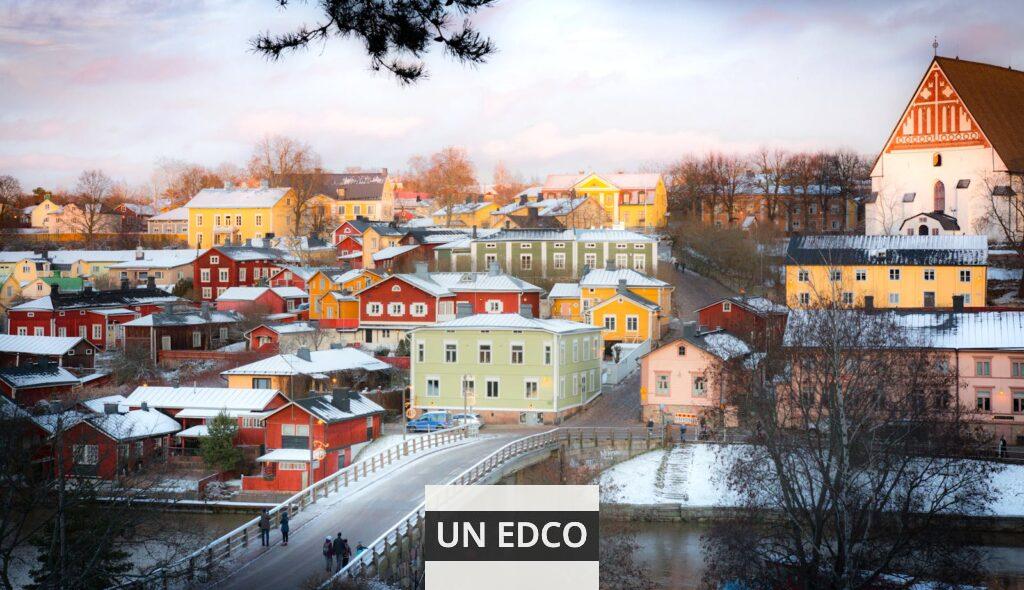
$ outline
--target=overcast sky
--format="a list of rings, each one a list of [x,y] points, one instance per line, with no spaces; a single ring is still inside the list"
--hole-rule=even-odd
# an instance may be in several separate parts
[[[300,22],[316,20],[315,1],[281,10],[273,0],[117,1],[0,1],[0,173],[14,174],[26,188],[71,186],[81,169],[98,168],[134,184],[148,181],[155,161],[167,156],[214,166],[225,161],[244,163],[254,142],[264,134],[287,134],[311,143],[331,170],[352,166],[404,168],[409,157],[448,145],[466,146],[485,182],[498,159],[527,176],[584,169],[628,170],[704,149],[745,150],[768,144],[791,148],[846,147],[872,154],[880,148],[929,62],[933,35],[939,38],[941,54],[1024,68],[1024,40],[1018,35],[1024,3],[932,0],[917,2],[705,2],[593,0],[506,0],[476,16],[477,25],[494,39],[500,52],[479,68],[456,64],[435,50],[426,60],[431,77],[410,88],[368,69],[368,61],[356,41],[336,40],[272,64],[250,52],[248,42],[257,31],[283,31]]]

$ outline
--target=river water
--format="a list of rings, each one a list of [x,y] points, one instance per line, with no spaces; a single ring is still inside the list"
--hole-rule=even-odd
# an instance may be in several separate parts
[[[642,523],[637,526],[635,535],[640,547],[637,557],[646,566],[658,588],[677,590],[700,588],[704,565],[701,543],[701,537],[705,529],[699,525],[676,523]],[[994,590],[1024,590],[1024,535],[1015,538],[1004,535],[1000,540],[1001,544],[981,548],[987,559],[986,567],[991,575],[987,586]]]

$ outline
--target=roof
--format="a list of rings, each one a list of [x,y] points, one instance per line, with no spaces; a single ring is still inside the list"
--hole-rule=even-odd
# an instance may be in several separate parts
[[[292,261],[296,258],[286,251],[274,248],[251,246],[216,246],[214,249],[230,259],[237,261],[251,261],[260,260],[283,261]]]
[[[359,394],[348,394],[349,411],[344,411],[332,404],[332,395],[328,395],[311,397],[294,400],[294,404],[304,409],[314,416],[328,423],[338,422],[358,417],[371,415],[385,412],[381,406]]]
[[[141,259],[133,253],[131,259],[112,265],[111,268],[171,268],[194,263],[201,252],[194,249],[183,249],[181,250],[143,250]]]
[[[492,274],[488,272],[434,272],[429,275],[432,280],[454,293],[463,292],[544,292],[541,288],[509,274],[503,273]]]
[[[46,255],[53,265],[68,266],[76,262],[82,261],[92,263],[108,262],[113,263],[127,262],[135,259],[137,250],[52,250]],[[142,250],[144,256],[152,253],[171,252],[180,252],[187,256],[190,252],[194,257],[195,250]]]
[[[529,201],[523,204],[520,200],[516,200],[492,212],[491,215],[509,215],[522,211],[524,215],[528,209],[537,209],[537,217],[555,217],[567,215],[587,202],[587,198],[581,197],[573,199],[565,198],[547,199],[539,201]]]
[[[271,208],[292,189],[288,188],[254,188],[234,187],[232,188],[205,188],[200,191],[189,201],[183,206],[188,209],[199,208]]]
[[[654,189],[662,177],[660,173],[595,173],[590,172],[582,174],[552,174],[547,177],[542,188],[546,190],[568,190],[590,176],[595,175],[619,188],[626,189]]]
[[[223,388],[209,387],[166,387],[144,386],[135,389],[126,399],[126,403],[133,407],[140,407],[144,401],[150,408],[167,409],[191,408],[190,409],[263,411],[281,393],[274,389]]]
[[[949,231],[960,231],[960,227],[957,219],[945,213],[932,211],[934,212],[924,212],[911,216],[904,220],[900,227],[901,232],[907,223],[917,219],[922,216],[928,217],[937,221],[944,230]]]
[[[112,414],[100,414],[86,418],[87,422],[116,440],[127,440],[160,436],[173,433],[181,430],[181,426],[177,421],[163,413],[155,410],[134,410],[126,413]]]
[[[423,330],[441,329],[445,330],[456,329],[482,329],[539,330],[558,334],[595,331],[600,331],[601,328],[588,324],[559,319],[550,319],[528,318],[518,314],[477,314],[416,329]]]
[[[81,277],[41,277],[41,280],[52,287],[57,286],[60,292],[65,292],[80,291],[84,286],[85,279]]]
[[[209,436],[209,426],[205,424],[201,424],[190,427],[177,433],[175,437],[182,438],[200,438]]]
[[[95,398],[81,402],[81,405],[84,406],[94,413],[104,413],[106,404],[117,404],[121,411],[127,411],[126,398],[122,395],[111,395],[103,397]]]
[[[654,242],[655,239],[632,231],[624,230],[602,229],[504,229],[486,235],[479,233],[476,241],[568,241],[603,242]]]
[[[39,260],[43,258],[40,255],[31,251],[0,251],[0,263],[12,263],[19,262],[26,259]]]
[[[904,331],[904,343],[909,346],[942,349],[987,350],[1024,350],[1024,311],[987,311],[983,310],[958,312],[942,311],[894,311],[870,313],[860,310],[795,310],[790,312],[784,339],[785,344],[792,345],[799,325],[816,321],[814,315],[824,313],[845,313],[863,322],[874,318],[888,326],[896,326]]]
[[[383,195],[385,185],[382,180],[381,182],[362,182],[344,183],[340,188],[344,188],[344,194],[340,196],[335,193],[329,196],[338,200],[381,200]]]
[[[236,323],[242,318],[236,312],[211,310],[205,314],[200,310],[193,309],[184,312],[176,311],[165,313],[156,313],[141,317],[125,323],[122,325],[133,327],[178,326]]]
[[[127,210],[140,216],[153,216],[156,212],[155,208],[147,204],[129,203],[127,202],[120,205]]]
[[[937,236],[838,236],[817,235],[790,238],[787,254],[787,263],[811,265],[852,265],[856,264],[891,265],[985,265],[987,261],[988,246],[986,236],[949,235]]]
[[[625,280],[628,287],[669,287],[669,284],[656,278],[645,275],[631,269],[619,269],[615,270],[595,269],[590,271],[579,280],[579,287],[611,287],[620,285],[620,281]]]
[[[63,385],[76,385],[80,383],[79,378],[65,369],[53,363],[35,363],[18,367],[0,368],[0,379],[15,388],[22,389]]]
[[[620,297],[626,299],[651,310],[656,310],[660,309],[660,305],[627,290],[617,290],[614,295],[592,306],[591,309],[596,309]]]
[[[436,217],[441,216],[455,215],[470,214],[496,205],[492,202],[488,201],[476,201],[468,203],[458,203],[449,205],[441,208],[431,214]]]
[[[279,334],[289,334],[315,332],[318,328],[317,326],[307,322],[290,322],[292,323],[272,324],[263,324],[246,332],[247,335],[261,327],[269,329]]]
[[[398,245],[386,247],[374,253],[372,257],[374,261],[381,261],[390,259],[414,250],[419,248],[419,244],[412,244],[410,245]]]
[[[1024,171],[1024,72],[994,65],[936,56],[935,60],[999,155],[1010,171]]]
[[[579,283],[555,283],[552,287],[548,295],[548,299],[559,298],[579,298],[581,294]]]
[[[364,288],[357,293],[376,287],[387,282],[392,279],[400,280],[429,294],[438,297],[451,296],[454,294],[444,286],[431,279],[429,275],[424,277],[414,273],[400,273],[386,277],[381,281],[373,285]]]
[[[318,351],[310,351],[310,360],[306,361],[293,354],[280,354],[222,372],[221,375],[308,375],[316,373],[329,373],[353,370],[364,370],[371,371],[388,370],[390,366],[367,353],[351,347]]]
[[[296,287],[287,286],[289,287],[230,287],[217,297],[217,301],[254,301],[265,294],[266,292],[271,291],[283,299],[307,298],[308,294],[304,291]]]
[[[133,315],[137,313],[132,310],[125,308],[106,308],[100,309],[90,310],[90,313],[95,313],[99,315],[107,316],[120,315]]]
[[[733,335],[719,329],[707,332],[691,334],[684,333],[682,339],[723,360],[728,360],[732,358],[749,354],[753,351],[747,343]]]
[[[341,272],[342,269],[338,267],[301,266],[296,265],[281,265],[278,271],[271,276],[271,279],[284,272],[290,272],[295,276],[305,281],[309,280],[313,276],[318,272],[323,272],[329,274],[336,272]]]
[[[276,449],[257,458],[256,462],[303,462],[308,463],[312,458],[312,451],[307,449]]]
[[[698,309],[698,311],[718,305],[724,301],[728,301],[735,305],[742,307],[758,315],[776,314],[789,313],[789,307],[776,303],[764,297],[751,297],[733,296],[724,298]]]
[[[85,339],[78,337],[58,337],[0,334],[0,352],[41,355],[63,355]]]
[[[188,217],[188,211],[186,207],[179,207],[151,217],[150,221],[186,221]]]

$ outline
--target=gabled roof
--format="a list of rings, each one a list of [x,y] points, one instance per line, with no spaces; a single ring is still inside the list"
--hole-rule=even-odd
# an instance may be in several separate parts
[[[124,290],[119,289],[106,291],[84,291],[73,293],[60,293],[47,296],[15,306],[12,310],[23,311],[40,311],[120,307],[139,305],[161,305],[179,302],[181,298],[171,295],[161,289],[144,287]]]
[[[631,269],[618,269],[614,270],[598,269],[592,269],[579,280],[580,287],[617,287],[623,279],[627,287],[669,287],[669,284],[656,278],[645,275]]]
[[[728,333],[721,329],[698,333],[684,333],[680,340],[693,344],[702,350],[723,360],[729,360],[735,357],[744,356],[751,353],[752,349],[747,343],[733,335]]]
[[[270,208],[279,202],[291,189],[286,187],[280,188],[247,188],[240,187],[236,188],[204,188],[183,206],[188,209],[201,208]]]
[[[135,261],[138,250],[51,250],[47,256],[53,265],[67,266],[80,261],[91,263],[119,263]],[[168,250],[142,250],[143,257],[153,260],[169,257],[176,258],[195,259],[195,250],[183,249],[170,249]]]
[[[115,394],[91,399],[83,401],[79,404],[94,413],[104,413],[106,404],[117,404],[119,411],[128,412],[128,407],[126,404],[126,399],[124,395]]]
[[[85,339],[78,337],[59,337],[37,336],[2,334],[0,338],[0,352],[39,355],[64,355]],[[90,343],[88,344],[94,348],[96,347]]]
[[[293,354],[280,354],[222,372],[222,375],[303,375],[326,374],[343,371],[356,370],[376,371],[389,369],[390,365],[378,360],[371,355],[356,348],[348,347],[340,349],[333,349],[318,351],[310,351],[310,360],[306,361]]]
[[[196,409],[262,411],[277,397],[284,395],[276,389],[225,388],[215,387],[162,387],[144,386],[136,388],[126,399],[125,404],[134,407],[140,407],[144,401],[150,408],[163,409],[178,409],[187,408]]]
[[[304,298],[309,297],[307,293],[300,288],[290,287],[230,287],[217,297],[216,301],[254,301],[269,291],[283,299],[291,299]]]
[[[817,235],[790,238],[786,259],[787,264],[818,265],[961,265],[983,265],[987,263],[988,246],[986,236],[949,235],[939,236],[842,236]]]
[[[18,389],[23,389],[64,385],[76,385],[80,383],[80,379],[62,367],[58,367],[55,363],[39,363],[13,367],[0,368],[0,380]]]
[[[181,250],[153,250],[143,251],[141,260],[134,253],[131,259],[113,265],[109,268],[172,268],[193,263],[202,252],[192,249],[185,249]]]
[[[305,410],[317,418],[329,424],[366,416],[383,413],[384,409],[376,403],[361,395],[348,395],[349,411],[345,411],[332,404],[332,395],[328,395],[311,397],[294,400],[293,404]]]
[[[383,195],[385,185],[383,181],[380,182],[358,182],[342,184],[339,188],[344,188],[344,194],[340,196],[336,192],[328,196],[340,201],[355,200],[381,200]]]
[[[268,329],[278,334],[289,334],[314,332],[319,328],[315,325],[307,322],[289,322],[291,323],[274,324],[264,323],[246,332],[245,335],[247,336],[257,329],[262,328]]]
[[[352,219],[341,223],[334,231],[347,224],[357,231],[361,234],[375,222],[366,219]],[[343,234],[341,235],[354,236],[357,234]]]
[[[550,319],[528,318],[518,314],[477,314],[415,329],[419,331],[426,330],[485,329],[490,330],[500,329],[517,330],[536,330],[559,334],[596,331],[600,332],[601,328],[588,324],[559,319]]]
[[[223,311],[211,310],[205,314],[200,310],[193,309],[185,312],[177,311],[169,313],[156,313],[141,317],[123,324],[124,326],[137,327],[188,326],[218,324],[229,324],[237,322],[242,319],[240,315],[233,311]]]
[[[635,303],[652,311],[655,311],[661,309],[659,305],[645,298],[635,294],[629,291],[617,290],[615,294],[608,298],[594,305],[590,308],[591,310],[599,308],[613,301],[615,301],[621,298]]]
[[[561,298],[571,298],[575,299],[581,297],[581,291],[578,283],[555,283],[552,287],[548,295],[548,299]]]
[[[431,279],[454,293],[463,292],[544,292],[541,288],[509,274],[503,273],[492,274],[488,272],[455,272],[443,273],[435,272],[430,274]]]
[[[916,221],[919,217],[923,216],[928,217],[938,222],[944,231],[960,231],[958,220],[956,218],[944,213],[943,212],[923,212],[907,218],[901,223],[900,230],[901,234],[908,222]]]
[[[372,257],[374,261],[381,261],[388,260],[407,253],[417,249],[421,246],[417,244],[413,244],[409,245],[398,245],[386,247],[374,253]]]
[[[250,246],[215,246],[209,250],[215,250],[227,257],[236,261],[254,261],[258,260],[281,261],[294,261],[295,257],[286,251],[274,248]]]
[[[179,207],[154,216],[149,219],[152,221],[186,221],[188,218],[188,211],[186,207]]]
[[[42,256],[32,251],[0,251],[0,263],[15,263],[26,259],[33,260],[43,260]]]
[[[149,411],[137,410],[115,414],[100,414],[86,417],[84,421],[116,440],[121,441],[161,436],[174,433],[181,430],[181,425],[176,421],[165,414],[154,409]]]
[[[432,280],[429,275],[425,277],[412,273],[400,273],[385,277],[380,281],[353,294],[358,294],[372,288],[375,288],[386,283],[391,280],[400,280],[435,297],[446,297],[455,295],[451,291],[444,286]]]
[[[622,189],[655,189],[662,176],[658,173],[601,173],[589,172],[582,174],[552,174],[547,177],[542,188],[547,191],[554,190],[568,190],[591,176],[595,175],[616,187]]]
[[[488,201],[475,201],[468,203],[463,203],[451,204],[441,208],[433,212],[431,216],[438,217],[446,217],[450,214],[454,216],[474,213],[490,207],[496,207],[495,203]]]
[[[306,282],[318,272],[323,272],[328,275],[343,271],[338,267],[316,267],[292,265],[281,265],[279,270],[273,274],[270,278],[272,280],[284,272],[290,272],[297,277]]]
[[[787,314],[790,310],[787,306],[775,303],[768,299],[763,297],[749,297],[733,296],[724,298],[698,309],[697,311],[720,305],[724,301],[730,302],[734,305],[744,308],[757,315],[761,316],[765,316],[769,314]]]

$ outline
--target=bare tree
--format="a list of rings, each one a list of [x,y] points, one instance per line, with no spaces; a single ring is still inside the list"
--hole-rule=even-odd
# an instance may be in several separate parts
[[[991,228],[996,229],[1000,237],[1015,253],[1019,262],[1024,266],[1024,195],[1024,177],[1016,173],[1000,178],[986,178],[986,188],[987,199],[985,215],[981,217],[983,227],[972,228],[980,233],[984,233]],[[1024,272],[1017,285],[1017,298],[1024,299]]]
[[[744,192],[747,176],[747,164],[743,157],[737,155],[711,152],[706,159],[706,168],[708,172],[712,194],[715,195],[726,215],[727,225],[733,225],[736,220],[736,198]]]
[[[5,228],[11,227],[17,225],[19,214],[19,202],[23,195],[22,188],[18,180],[12,176],[8,175],[0,175],[0,227]]]
[[[670,209],[680,211],[686,216],[693,214],[700,215],[706,212],[711,215],[714,203],[710,202],[711,193],[707,171],[702,159],[691,154],[685,156],[669,165],[664,172],[666,178],[668,205]]]
[[[764,211],[769,223],[774,224],[781,211],[785,209],[784,197],[782,193],[785,187],[785,180],[788,172],[787,167],[790,155],[785,150],[762,148],[757,151],[752,160],[756,173],[753,184],[763,196],[764,202]]]
[[[977,580],[982,559],[946,525],[948,519],[986,512],[993,497],[990,478],[999,468],[993,463],[967,459],[989,443],[971,423],[969,411],[958,402],[958,377],[943,355],[898,322],[898,315],[845,309],[836,303],[790,316],[783,348],[768,352],[756,369],[744,368],[742,374],[747,386],[735,389],[732,401],[757,425],[754,444],[724,448],[721,456],[728,466],[727,486],[740,498],[747,514],[712,531],[705,539],[709,565],[708,580],[741,580],[750,588],[863,589],[880,587],[896,579],[896,586],[907,588],[924,581],[963,583]],[[773,526],[754,526],[754,519],[772,515]]]
[[[521,192],[527,187],[521,176],[510,171],[504,163],[499,161],[494,168],[492,181],[496,195],[495,201],[501,205],[509,203]]]
[[[786,229],[793,231],[792,224],[798,212],[802,220],[800,229],[806,231],[810,220],[809,206],[812,199],[811,188],[815,178],[815,171],[813,158],[809,153],[802,152],[794,154],[788,159],[786,167],[787,173],[785,180],[790,197],[787,201],[790,226]]]
[[[254,147],[248,166],[249,173],[253,178],[269,180],[272,186],[291,188],[294,192],[288,207],[290,224],[293,236],[303,236],[308,222],[307,213],[312,209],[316,198],[320,193],[323,177],[320,157],[309,144],[289,137],[277,135],[263,137]]]
[[[87,241],[94,239],[97,233],[113,232],[116,228],[112,227],[115,216],[110,206],[110,200],[113,194],[114,183],[105,173],[98,169],[83,172],[79,177],[76,187],[76,195],[72,203],[78,210],[68,216],[68,222],[75,231],[82,234]]]
[[[478,191],[479,184],[476,178],[473,164],[464,148],[449,146],[426,158],[417,155],[409,160],[410,171],[405,182],[410,190],[421,191],[430,194],[436,207],[446,212],[446,225],[450,227],[456,206]]]
[[[201,165],[173,159],[162,159],[157,162],[152,181],[155,191],[166,205],[171,208],[176,208],[184,204],[204,188],[217,188],[223,184],[223,180],[234,179],[221,176]]]
[[[279,59],[283,53],[306,47],[313,42],[324,42],[331,37],[346,38],[353,37],[361,41],[370,59],[370,67],[375,71],[383,69],[389,71],[403,84],[413,83],[426,76],[423,58],[433,44],[441,45],[446,53],[462,63],[482,64],[496,49],[490,39],[481,35],[467,17],[480,9],[494,4],[497,0],[410,0],[399,2],[364,2],[356,0],[325,0],[319,3],[323,13],[323,22],[312,26],[302,26],[292,32],[280,35],[261,34],[252,40],[253,50],[271,59]],[[290,0],[276,0],[282,6],[287,6]],[[452,24],[457,17],[462,19],[461,26]]]

